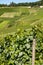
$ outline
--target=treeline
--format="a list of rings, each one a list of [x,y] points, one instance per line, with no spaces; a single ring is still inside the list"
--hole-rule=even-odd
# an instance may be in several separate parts
[[[5,4],[0,4],[0,7],[7,7],[5,6],[9,7],[20,6],[29,6],[33,7],[34,6],[38,6],[43,5],[43,0],[39,0],[41,1],[34,2],[30,2],[28,3],[29,2],[21,3],[17,3],[11,2],[9,5]]]

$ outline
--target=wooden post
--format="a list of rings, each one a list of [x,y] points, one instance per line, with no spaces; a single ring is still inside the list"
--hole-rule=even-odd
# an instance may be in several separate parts
[[[32,65],[35,65],[35,49],[36,41],[37,40],[33,39],[32,51]]]

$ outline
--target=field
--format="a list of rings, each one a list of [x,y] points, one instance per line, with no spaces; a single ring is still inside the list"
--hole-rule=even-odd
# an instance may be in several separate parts
[[[42,23],[43,25],[43,8],[32,8],[30,9],[26,7],[19,7],[9,8],[5,7],[7,8],[0,8],[0,34],[8,33],[16,31],[18,29],[28,29],[35,24]]]
[[[2,7],[4,8],[0,8],[0,65],[32,65],[32,55],[33,51],[32,53],[33,40],[35,39],[36,42],[35,43],[36,45],[35,50],[34,54],[35,52],[35,65],[43,65],[43,8],[37,8],[39,7],[34,8],[30,8],[30,9],[27,7],[4,7],[6,8]]]

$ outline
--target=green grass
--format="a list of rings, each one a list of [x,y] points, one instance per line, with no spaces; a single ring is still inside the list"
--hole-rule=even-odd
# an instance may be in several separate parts
[[[12,8],[0,8],[0,16],[4,13],[7,13],[7,12],[15,12],[16,13],[18,12],[18,15],[17,14],[13,18],[5,18],[5,17],[0,17],[0,36],[1,34],[5,34],[5,33],[11,33],[11,32],[14,32],[17,31],[17,29],[28,29],[31,28],[31,26],[35,25],[35,24],[41,23],[43,25],[43,8],[31,8],[30,10],[29,8],[26,7],[15,7],[14,8],[12,7]],[[31,25],[32,23],[33,25]],[[34,22],[35,22],[35,23]],[[34,23],[34,24],[33,24]]]

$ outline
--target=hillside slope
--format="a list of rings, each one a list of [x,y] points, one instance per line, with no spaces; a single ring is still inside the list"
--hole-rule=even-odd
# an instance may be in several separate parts
[[[32,28],[30,27],[36,24],[41,23],[43,26],[43,8],[32,8],[30,9],[26,7],[15,7],[13,8],[0,8],[0,34],[9,33],[16,31],[18,29],[27,29]],[[11,18],[10,16],[12,16],[10,15],[9,14],[10,13],[14,13],[16,14],[12,14],[13,17]],[[1,17],[3,14],[10,17],[6,17],[2,16],[4,17]],[[7,14],[7,13],[8,13],[8,14]]]

